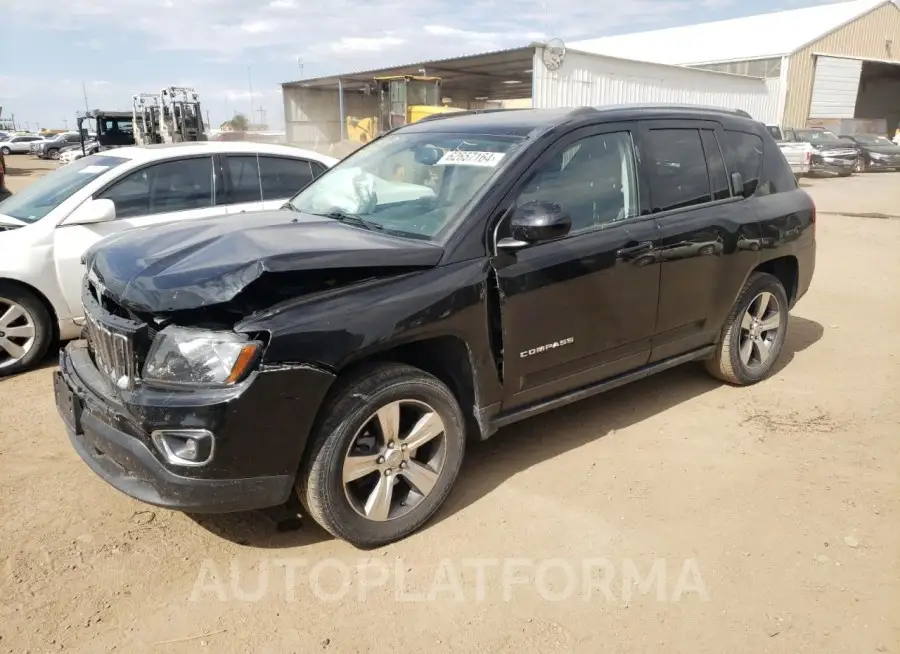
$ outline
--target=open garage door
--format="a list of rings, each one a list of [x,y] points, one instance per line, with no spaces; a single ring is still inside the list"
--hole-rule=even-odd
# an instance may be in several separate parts
[[[823,56],[817,56],[809,118],[854,118],[863,61],[857,59],[851,59]]]

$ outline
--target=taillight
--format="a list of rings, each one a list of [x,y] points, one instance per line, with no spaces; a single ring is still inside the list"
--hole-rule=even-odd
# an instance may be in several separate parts
[[[805,162],[807,165],[811,164],[812,157],[812,153],[808,151],[805,154]]]

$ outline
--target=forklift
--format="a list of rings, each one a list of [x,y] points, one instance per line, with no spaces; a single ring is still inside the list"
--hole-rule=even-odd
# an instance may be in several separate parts
[[[82,154],[87,155],[85,141],[92,128],[96,136],[96,151],[135,145],[135,140],[133,130],[133,112],[97,110],[76,113],[77,128],[80,135]]]
[[[161,90],[160,94],[162,110],[161,123],[161,133],[162,141],[167,143],[178,142],[203,141],[208,140],[202,116],[198,93],[192,88],[184,87],[168,87]]]
[[[160,128],[161,102],[159,95],[150,93],[142,93],[133,96],[133,119],[135,142],[140,145],[158,144],[163,142]]]
[[[393,129],[422,119],[432,115],[459,111],[463,110],[441,104],[441,78],[409,75],[376,77],[374,86],[378,99],[378,112],[376,116],[364,117],[346,117],[347,137],[352,141],[364,144]]]

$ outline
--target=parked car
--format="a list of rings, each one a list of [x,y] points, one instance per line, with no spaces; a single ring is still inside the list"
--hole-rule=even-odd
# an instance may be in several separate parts
[[[337,160],[316,153],[285,146],[204,142],[161,146],[128,147],[89,156],[53,171],[0,204],[0,256],[0,317],[0,352],[0,375],[16,373],[34,365],[42,357],[53,340],[78,338],[84,323],[81,301],[82,257],[86,249],[104,237],[136,228],[198,219],[278,207]]]
[[[86,140],[83,148],[80,141],[76,144],[64,147],[60,151],[59,158],[60,164],[66,164],[86,156],[97,153],[101,150],[101,146],[94,136]]]
[[[81,135],[76,132],[58,134],[50,138],[46,138],[40,141],[32,142],[30,152],[42,159],[58,159],[61,150],[65,147],[78,144],[80,148]]]
[[[815,263],[815,209],[764,127],[739,112],[681,107],[458,112],[409,124],[365,145],[292,198],[285,208],[216,221],[204,220],[126,233],[87,252],[83,291],[88,338],[67,345],[55,381],[57,404],[77,453],[112,486],[144,502],[191,512],[224,512],[280,505],[295,489],[308,514],[333,534],[363,548],[383,544],[413,533],[443,504],[459,472],[467,439],[487,439],[497,428],[686,362],[703,360],[713,376],[739,386],[766,379],[779,359],[788,329],[788,311],[809,289]],[[381,196],[397,183],[407,189],[407,200]]]
[[[767,125],[766,128],[776,141],[781,151],[797,179],[805,176],[809,174],[811,167],[812,158],[816,151],[814,147],[809,143],[797,141],[798,142],[785,141],[779,126]]]
[[[842,137],[855,143],[860,153],[856,167],[856,172],[865,172],[871,170],[900,170],[900,145],[895,144],[885,136],[874,134],[855,134]]]
[[[842,177],[850,176],[858,164],[859,151],[854,142],[839,137],[832,132],[824,129],[812,128],[808,129],[783,129],[784,136],[787,141],[802,142],[809,143],[814,149],[810,163],[810,171],[834,173]]]
[[[34,135],[17,135],[7,137],[5,141],[0,141],[0,153],[7,156],[11,154],[25,154],[29,152],[32,144],[37,141],[44,141],[43,137]]]

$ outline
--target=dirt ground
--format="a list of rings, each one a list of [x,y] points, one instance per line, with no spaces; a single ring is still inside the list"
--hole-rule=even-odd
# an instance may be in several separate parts
[[[386,651],[521,652],[811,652],[900,652],[900,349],[896,348],[900,309],[900,172],[802,182],[818,203],[818,264],[811,291],[794,310],[780,367],[772,379],[746,390],[723,386],[692,364],[506,429],[489,442],[470,447],[462,474],[446,505],[422,532],[384,549],[364,553],[331,538],[308,520],[300,529],[280,530],[262,513],[199,519],[142,505],[105,485],[74,454],[55,411],[51,389],[52,355],[42,369],[0,383],[0,652],[379,652]],[[51,166],[13,155],[9,183],[16,190]]]

